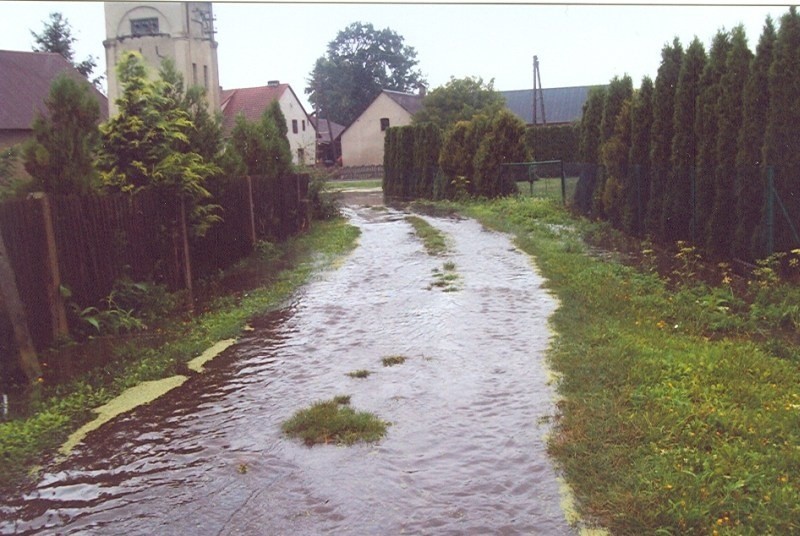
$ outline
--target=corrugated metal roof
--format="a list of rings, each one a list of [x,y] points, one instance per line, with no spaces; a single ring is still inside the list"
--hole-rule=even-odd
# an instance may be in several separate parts
[[[88,82],[67,60],[57,53],[13,51],[0,50],[0,130],[30,130],[37,111],[44,113],[46,108],[44,103],[49,94],[52,83],[58,76],[64,73],[78,81]],[[91,85],[91,90],[99,103],[101,122],[108,118],[108,102],[106,96]]]
[[[581,119],[583,106],[587,99],[590,89],[595,86],[580,86],[576,87],[552,88],[542,89],[544,105],[544,113],[547,124],[570,123]],[[505,98],[508,108],[527,124],[533,124],[533,88],[524,90],[500,91],[501,95]],[[537,124],[543,124],[543,120],[539,100],[539,94],[537,89]]]

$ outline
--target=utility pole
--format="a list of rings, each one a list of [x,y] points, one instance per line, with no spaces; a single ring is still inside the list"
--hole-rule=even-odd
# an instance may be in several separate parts
[[[534,128],[537,124],[537,87],[538,89],[538,101],[541,108],[542,124],[546,125],[545,109],[544,104],[543,93],[540,74],[538,56],[534,55],[533,58],[533,122]]]

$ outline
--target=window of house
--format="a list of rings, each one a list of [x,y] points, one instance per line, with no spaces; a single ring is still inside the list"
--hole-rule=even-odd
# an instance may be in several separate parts
[[[134,36],[159,35],[159,22],[157,16],[152,18],[131,19],[131,35]]]
[[[208,89],[208,66],[204,64],[203,69],[203,80],[204,88]]]
[[[196,63],[192,63],[192,85],[197,85],[197,65]]]
[[[297,134],[298,132],[298,121],[296,120],[292,120],[292,129],[293,133]]]
[[[299,148],[297,149],[298,163],[301,164],[305,164],[305,152],[303,148]]]
[[[304,120],[302,120],[302,129],[304,133],[306,130],[306,121]]]
[[[384,131],[389,128],[390,124],[390,122],[389,118],[381,118],[380,121],[381,131]]]

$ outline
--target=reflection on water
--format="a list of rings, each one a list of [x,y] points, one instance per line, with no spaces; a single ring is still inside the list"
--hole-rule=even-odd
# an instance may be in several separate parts
[[[553,413],[552,390],[547,384],[542,355],[549,341],[547,318],[555,306],[526,257],[514,248],[506,236],[486,231],[472,220],[427,219],[452,238],[453,250],[445,259],[427,256],[400,213],[360,209],[348,214],[361,231],[360,246],[338,270],[321,274],[287,308],[252,322],[253,329],[181,387],[90,434],[67,461],[50,468],[34,488],[1,502],[0,533],[138,534],[571,534],[560,507],[558,486],[545,450],[543,418]],[[302,406],[340,394],[351,394],[354,408],[373,412],[392,423],[386,438],[374,445],[308,447],[280,435],[280,423]],[[451,260],[460,278],[457,293],[430,289],[432,270]],[[383,368],[382,356],[406,355],[405,364]],[[373,372],[365,379],[350,378],[346,373],[362,368]]]

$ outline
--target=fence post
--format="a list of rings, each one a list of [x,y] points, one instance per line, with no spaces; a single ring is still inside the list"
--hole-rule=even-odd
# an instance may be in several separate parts
[[[249,236],[252,248],[254,248],[257,242],[257,238],[255,220],[255,212],[253,194],[252,176],[248,175],[246,177],[248,197],[249,225]]]
[[[4,306],[11,322],[19,355],[19,363],[30,384],[34,385],[38,379],[43,375],[31,337],[23,304],[20,298],[15,277],[6,249],[1,228],[0,230],[0,305]]]
[[[52,207],[49,196],[45,193],[38,193],[33,196],[40,201],[43,217],[43,226],[46,240],[45,261],[47,268],[47,286],[46,290],[48,306],[50,315],[53,340],[57,340],[62,336],[69,335],[65,304],[60,289],[62,283],[61,279],[53,224]]]
[[[766,203],[767,201],[766,214],[767,254],[771,256],[774,252],[774,173],[774,169],[771,165],[767,170]]]
[[[191,311],[193,308],[193,293],[192,282],[191,259],[189,247],[188,232],[186,218],[185,198],[182,194],[180,198],[179,226],[181,235],[180,239],[182,252],[184,288],[188,291],[187,305]]]

